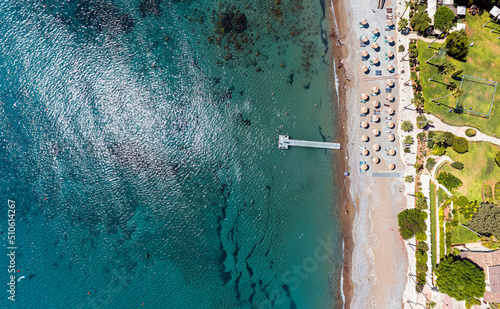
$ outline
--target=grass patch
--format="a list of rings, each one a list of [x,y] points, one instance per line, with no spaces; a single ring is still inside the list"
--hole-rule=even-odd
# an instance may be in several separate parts
[[[496,182],[495,185],[494,190],[495,194],[495,198],[496,200],[500,200],[500,182]]]
[[[444,190],[440,187],[437,192],[438,202],[438,206],[442,206],[441,205],[448,197],[448,196]]]
[[[452,244],[457,244],[470,243],[479,241],[479,237],[477,235],[466,228],[462,226],[458,225],[458,226],[452,228],[452,232],[451,237]]]
[[[445,88],[447,84],[453,81],[460,87],[460,81],[452,80],[450,76],[442,74],[432,81],[428,80],[439,72],[437,65],[443,64],[447,60],[454,64],[457,70],[463,70],[463,74],[482,78],[495,81],[500,81],[500,70],[496,67],[500,66],[500,40],[496,40],[498,35],[490,33],[491,29],[488,27],[482,27],[489,19],[488,14],[486,13],[481,16],[467,14],[467,26],[466,31],[469,37],[469,42],[474,42],[474,46],[469,48],[469,53],[466,62],[461,62],[446,56],[442,59],[433,58],[429,63],[425,65],[425,61],[432,57],[441,44],[434,43],[431,48],[427,48],[428,43],[419,40],[418,43],[420,67],[420,78],[423,89],[423,95],[425,99],[425,109],[431,112],[448,123],[456,125],[467,125],[475,127],[481,130],[484,134],[493,135],[500,130],[500,104],[496,104],[500,99],[500,91],[496,91],[490,117],[481,117],[477,115],[467,113],[459,114],[449,111],[455,108],[457,101],[450,96],[444,99],[439,100],[440,106],[429,100],[440,97],[452,93]],[[492,93],[479,93],[482,91],[477,91],[476,95],[488,102],[491,98]]]
[[[432,272],[434,272],[436,268],[437,263],[436,248],[436,192],[435,194],[436,188],[436,186],[431,180],[430,185],[430,211],[431,233],[431,254]]]
[[[461,109],[467,112],[473,112],[477,113],[484,114],[483,116],[488,117],[492,103],[491,101],[496,91],[496,84],[489,81],[486,81],[468,76],[463,76],[461,84],[461,88],[464,92],[462,96],[458,99],[457,108],[460,106]]]
[[[471,201],[482,201],[482,193],[483,183],[495,183],[500,181],[500,167],[497,166],[494,160],[496,154],[500,149],[499,147],[490,143],[476,142],[469,142],[469,152],[462,154],[457,153],[450,147],[448,147],[446,155],[450,157],[453,161],[461,161],[465,166],[463,170],[452,169],[448,163],[440,168],[440,171],[444,171],[449,172],[462,180],[463,185],[454,191],[466,196]],[[500,187],[494,192],[500,191]],[[495,195],[497,199],[499,198]]]
[[[440,242],[439,240],[440,254],[440,259],[444,258],[445,256],[445,240],[444,221],[444,211],[445,207],[442,207],[438,209],[439,224]]]
[[[487,183],[484,183],[483,186],[483,191],[484,199],[487,201],[493,201],[493,194],[491,186]]]

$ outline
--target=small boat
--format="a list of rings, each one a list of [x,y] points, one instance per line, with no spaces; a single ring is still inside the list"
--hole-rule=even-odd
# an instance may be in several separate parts
[[[18,278],[18,282],[22,279],[26,278],[24,277],[26,276],[22,276]]]

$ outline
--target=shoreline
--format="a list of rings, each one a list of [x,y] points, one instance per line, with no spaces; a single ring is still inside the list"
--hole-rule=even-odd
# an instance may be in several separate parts
[[[345,18],[346,14],[341,14],[346,12],[344,4],[344,0],[333,1],[331,0],[327,15],[329,28],[329,36],[331,40],[331,47],[333,51],[333,60],[332,75],[338,79],[338,92],[336,88],[338,105],[336,133],[337,132],[336,140],[342,144],[340,155],[334,157],[334,165],[337,166],[335,176],[336,182],[339,189],[339,206],[342,205],[339,210],[343,245],[343,259],[341,277],[340,297],[343,308],[350,308],[351,301],[353,296],[353,284],[351,280],[351,257],[353,253],[354,241],[353,243],[352,233],[354,214],[351,197],[348,193],[350,189],[350,182],[349,178],[344,176],[344,171],[349,170],[347,145],[349,141],[349,137],[345,129],[347,124],[346,93],[348,86],[346,82],[346,73],[342,61],[348,56],[348,51],[345,45],[339,44],[346,33],[346,29],[347,23]],[[338,287],[331,286],[332,291],[338,291]],[[337,80],[333,80],[332,84],[336,84]]]

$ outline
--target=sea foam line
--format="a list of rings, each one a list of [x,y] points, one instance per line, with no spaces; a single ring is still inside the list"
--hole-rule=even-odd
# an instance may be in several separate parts
[[[335,82],[335,86],[337,97],[339,97],[339,82],[336,69],[335,60],[335,54],[334,56],[332,52],[333,57],[332,61],[334,74]],[[335,30],[335,33],[338,34],[338,27],[336,22],[334,9],[333,2],[332,0],[331,3],[331,9],[333,22],[333,26]],[[340,108],[340,100],[337,100],[337,103]]]

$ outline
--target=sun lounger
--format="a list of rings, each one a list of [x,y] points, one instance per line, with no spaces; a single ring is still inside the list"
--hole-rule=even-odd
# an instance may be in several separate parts
[[[360,114],[360,117],[366,117],[366,114]]]
[[[388,93],[392,93],[392,89],[390,88],[385,88],[385,92]]]
[[[374,113],[374,115],[380,115],[380,110],[375,110]]]
[[[380,70],[376,70],[376,72],[375,72],[377,76],[381,76],[382,75],[382,71]]]
[[[362,103],[366,103],[366,101],[365,100],[361,100],[360,98],[359,102]]]

